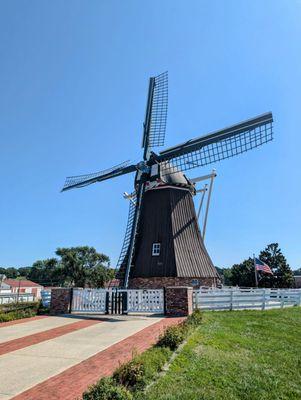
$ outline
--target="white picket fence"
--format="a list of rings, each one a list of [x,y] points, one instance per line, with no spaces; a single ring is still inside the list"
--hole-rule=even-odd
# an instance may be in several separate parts
[[[18,303],[27,302],[31,302],[35,300],[35,296],[32,294],[24,294],[6,293],[0,293],[0,304],[6,304],[15,303],[20,302]]]
[[[248,289],[233,288],[215,289],[202,288],[193,291],[193,309],[210,310],[230,310],[253,309],[261,309],[261,310],[301,305],[301,289],[256,289],[252,288]]]

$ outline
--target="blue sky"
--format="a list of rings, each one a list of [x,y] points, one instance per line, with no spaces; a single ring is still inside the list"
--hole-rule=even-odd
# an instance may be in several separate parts
[[[148,77],[169,70],[169,109],[166,140],[166,147],[271,110],[275,119],[275,140],[259,149],[213,165],[219,173],[215,183],[208,224],[206,244],[215,265],[226,267],[258,252],[269,243],[278,241],[292,268],[301,267],[301,159],[300,155],[301,141],[301,1],[254,0],[250,1],[137,1],[33,1],[14,0],[0,2],[0,131],[1,135],[0,266],[26,266],[38,259],[52,257],[56,248],[64,246],[90,245],[111,256],[113,266],[118,256],[126,224],[128,205],[121,193],[133,190],[133,179],[130,175],[79,190],[60,193],[65,176],[101,170],[128,159],[139,161],[141,154],[142,121],[144,117]],[[209,166],[189,172],[191,177],[211,172]]]

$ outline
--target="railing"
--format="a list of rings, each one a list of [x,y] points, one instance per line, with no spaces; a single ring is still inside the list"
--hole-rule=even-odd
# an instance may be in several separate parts
[[[32,294],[27,294],[21,293],[23,294],[11,293],[0,293],[0,304],[7,304],[21,302],[19,303],[26,302],[31,302],[35,300],[35,296]]]
[[[193,305],[194,309],[211,310],[229,310],[252,309],[263,309],[281,308],[291,306],[301,305],[301,289],[256,289],[252,288],[248,289],[233,288],[215,289],[206,289],[202,288],[193,291]]]

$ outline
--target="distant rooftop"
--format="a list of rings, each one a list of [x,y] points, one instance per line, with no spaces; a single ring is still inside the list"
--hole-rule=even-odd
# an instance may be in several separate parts
[[[9,279],[5,279],[3,282],[8,285],[12,287],[42,287],[41,285],[36,283],[29,280],[25,280]]]

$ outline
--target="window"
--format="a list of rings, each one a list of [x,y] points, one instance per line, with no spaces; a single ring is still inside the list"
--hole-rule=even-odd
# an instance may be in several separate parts
[[[153,243],[152,248],[152,256],[158,256],[160,255],[160,251],[161,243]]]

